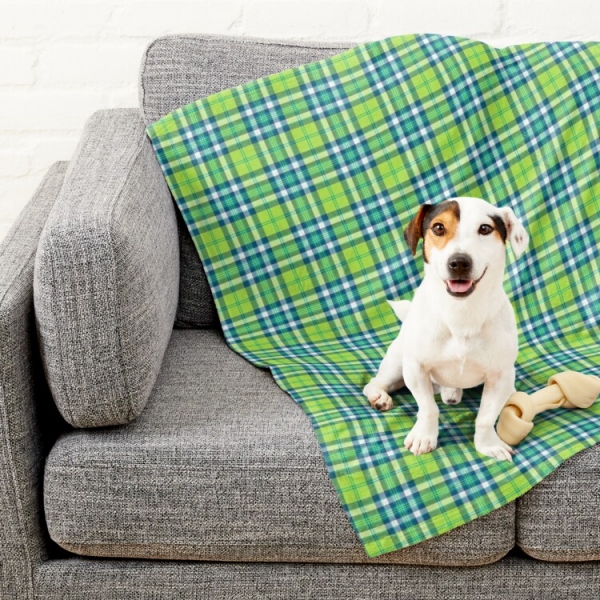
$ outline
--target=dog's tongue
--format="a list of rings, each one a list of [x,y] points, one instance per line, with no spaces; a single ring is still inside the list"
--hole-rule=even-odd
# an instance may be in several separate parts
[[[474,283],[470,280],[448,280],[448,286],[450,290],[454,293],[463,293],[469,290]]]

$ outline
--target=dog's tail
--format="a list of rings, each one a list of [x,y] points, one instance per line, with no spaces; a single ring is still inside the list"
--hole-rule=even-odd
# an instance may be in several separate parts
[[[411,301],[406,300],[402,300],[396,301],[386,300],[400,321],[404,321],[407,315],[411,305]]]

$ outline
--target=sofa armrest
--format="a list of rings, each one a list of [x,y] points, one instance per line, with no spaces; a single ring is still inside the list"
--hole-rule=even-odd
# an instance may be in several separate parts
[[[173,327],[179,292],[179,249],[175,207],[138,109],[114,109],[96,112],[87,122],[79,145],[69,166],[61,193],[49,216],[40,240],[34,271],[34,301],[43,364],[53,397],[64,419],[76,427],[95,427],[126,423],[139,415],[146,403],[156,379]]]
[[[46,537],[44,531],[41,500],[42,472],[46,447],[58,435],[60,427],[53,427],[53,405],[41,371],[33,310],[33,276],[35,255],[42,228],[62,186],[67,163],[53,164],[29,203],[24,209],[0,246],[0,598],[33,598],[32,568],[46,558]]]

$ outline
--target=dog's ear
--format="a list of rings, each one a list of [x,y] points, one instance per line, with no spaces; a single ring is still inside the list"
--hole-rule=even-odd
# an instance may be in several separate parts
[[[527,247],[529,242],[529,236],[521,222],[510,207],[505,207],[500,209],[506,228],[507,238],[510,243],[514,253],[517,259],[521,256]]]
[[[419,240],[423,237],[423,222],[426,216],[433,207],[435,205],[425,204],[420,207],[418,213],[409,224],[404,231],[404,238],[411,250],[413,256],[415,256]]]

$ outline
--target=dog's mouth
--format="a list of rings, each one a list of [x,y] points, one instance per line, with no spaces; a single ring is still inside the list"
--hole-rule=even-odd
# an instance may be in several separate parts
[[[487,266],[480,278],[476,280],[466,279],[445,280],[448,293],[455,297],[467,297],[475,291],[476,285],[481,281],[487,270]]]

